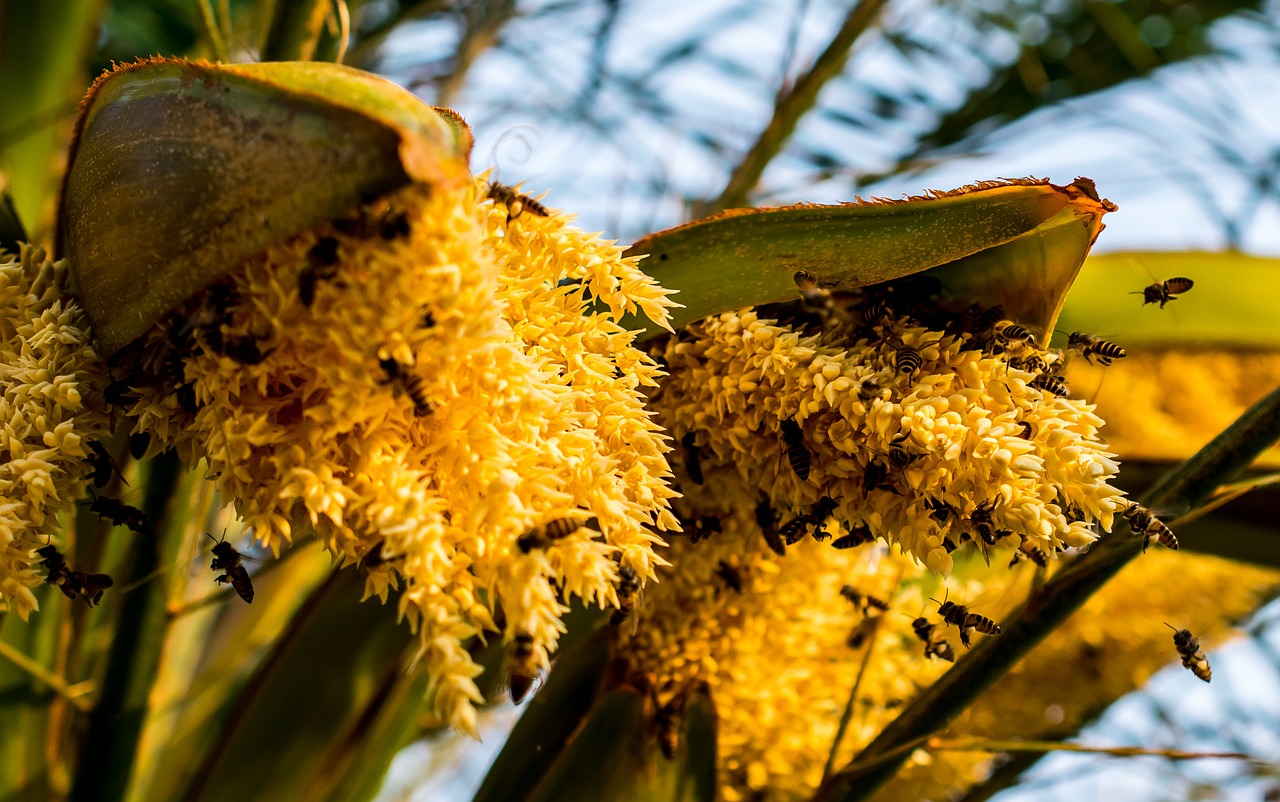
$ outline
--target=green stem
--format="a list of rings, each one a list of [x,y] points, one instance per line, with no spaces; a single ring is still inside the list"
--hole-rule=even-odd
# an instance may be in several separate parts
[[[261,56],[261,61],[277,61],[312,60],[324,29],[325,20],[330,10],[332,0],[296,0],[276,3]]]
[[[855,42],[874,22],[886,0],[860,0],[850,11],[840,29],[809,71],[797,80],[791,90],[780,96],[771,119],[754,144],[735,169],[720,197],[710,204],[707,213],[746,206],[751,192],[757,185],[764,171],[793,133],[800,119],[814,106],[823,87],[842,73]]]
[[[48,687],[82,711],[88,711],[90,704],[83,694],[86,690],[83,684],[75,686],[80,692],[73,694],[73,688],[67,685],[64,679],[57,675],[10,644],[0,641],[0,656],[7,659],[16,666],[27,673],[34,679]]]
[[[166,608],[169,585],[156,581],[122,598],[102,688],[89,717],[71,797],[72,802],[125,800],[139,739],[146,715],[148,698],[162,655],[168,623]],[[174,559],[185,531],[183,516],[174,514],[176,505],[175,490],[186,472],[173,451],[152,459],[147,472],[143,510],[156,525],[153,535],[136,539],[130,576],[143,576]]]
[[[899,753],[901,746],[939,732],[967,708],[976,697],[997,681],[1141,551],[1140,538],[1112,536],[1098,542],[1090,552],[1056,574],[1013,616],[999,637],[988,638],[973,649],[966,657],[909,705],[857,758],[856,763],[838,773],[820,788],[815,798],[821,802],[854,802],[868,798],[897,773],[908,753]],[[1280,438],[1280,389],[1275,389],[1245,413],[1194,456],[1155,485],[1143,502],[1153,506],[1198,505],[1220,485],[1248,466],[1261,453]]]

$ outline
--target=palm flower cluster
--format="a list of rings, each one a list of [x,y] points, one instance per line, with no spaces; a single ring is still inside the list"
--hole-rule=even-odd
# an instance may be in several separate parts
[[[1044,564],[1063,550],[1087,547],[1127,504],[1108,482],[1118,467],[1097,434],[1102,422],[1088,405],[1053,391],[1061,356],[1012,340],[998,314],[978,308],[929,325],[887,309],[890,298],[900,306],[919,281],[811,304],[816,308],[747,309],[708,318],[655,346],[656,357],[671,371],[650,401],[682,448],[675,462],[682,498],[673,503],[687,536],[674,541],[660,584],[649,590],[638,629],[619,643],[635,684],[651,696],[656,721],[665,724],[693,690],[709,687],[719,716],[720,777],[725,799],[803,798],[817,786],[854,678],[862,673],[849,727],[836,755],[845,761],[893,717],[898,706],[938,676],[972,633],[943,620],[936,602],[981,600],[981,613],[998,617],[1016,604],[1022,572],[943,588],[925,572],[951,573],[955,549],[970,546],[988,561],[995,555]]]
[[[83,479],[89,471],[90,444],[107,434],[109,418],[100,402],[105,381],[101,363],[91,345],[87,320],[82,309],[67,294],[68,271],[65,262],[49,262],[41,249],[26,246],[17,259],[0,254],[0,388],[0,454],[0,612],[12,609],[24,620],[39,607],[31,589],[45,579],[34,569],[31,551],[51,545],[50,537],[58,527],[57,515],[81,494]]]
[[[315,533],[339,560],[364,563],[368,593],[383,596],[403,579],[399,610],[419,632],[439,714],[454,726],[474,734],[474,704],[483,700],[473,680],[481,671],[463,646],[467,638],[498,631],[528,677],[543,669],[563,627],[559,619],[573,596],[600,605],[615,605],[619,571],[647,579],[661,560],[654,552],[661,531],[679,526],[668,510],[666,445],[642,404],[641,386],[654,384],[657,368],[616,322],[624,312],[642,311],[662,323],[670,300],[616,246],[570,228],[566,216],[517,212],[488,198],[487,185],[479,181],[454,192],[413,188],[270,247],[182,306],[113,360],[113,376],[133,396],[126,409],[138,431],[159,434],[152,448],[174,448],[192,467],[201,460],[257,541],[278,552],[301,534]]]

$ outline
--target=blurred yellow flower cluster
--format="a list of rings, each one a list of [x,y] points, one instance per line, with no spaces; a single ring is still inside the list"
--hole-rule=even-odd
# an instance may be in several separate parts
[[[653,551],[659,531],[679,526],[668,510],[666,445],[643,406],[642,386],[655,383],[656,367],[617,323],[623,312],[637,309],[664,323],[667,295],[613,244],[573,229],[563,214],[515,213],[481,180],[456,192],[415,187],[271,247],[183,306],[123,354],[117,369],[138,397],[130,409],[138,430],[161,435],[153,447],[174,447],[192,466],[203,458],[224,497],[232,500],[255,538],[277,552],[302,532],[314,531],[338,558],[365,563],[369,593],[383,596],[403,578],[400,612],[419,630],[437,712],[455,727],[474,734],[474,704],[483,701],[473,679],[481,672],[463,642],[486,631],[498,631],[529,674],[543,669],[563,627],[560,618],[573,596],[599,605],[615,605],[620,569],[648,578],[661,560]]]
[[[57,514],[82,493],[81,484],[88,470],[89,443],[102,438],[108,432],[108,416],[99,402],[106,382],[103,366],[91,346],[87,320],[80,306],[68,297],[66,262],[49,263],[41,249],[24,246],[18,259],[0,256],[0,445],[0,613],[11,608],[24,620],[39,607],[31,589],[44,580],[34,569],[31,551],[50,544],[50,538],[58,529]]]

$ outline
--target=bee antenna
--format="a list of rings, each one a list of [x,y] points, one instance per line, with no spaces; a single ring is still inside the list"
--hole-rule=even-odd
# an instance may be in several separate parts
[[[1175,627],[1167,622],[1164,622],[1167,627],[1176,632],[1180,631]]]
[[[1142,291],[1132,291],[1134,292],[1130,292],[1127,294],[1146,294]]]

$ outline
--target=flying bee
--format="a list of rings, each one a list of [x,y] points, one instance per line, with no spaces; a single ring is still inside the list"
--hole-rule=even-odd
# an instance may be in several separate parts
[[[915,349],[904,346],[896,350],[895,357],[895,368],[898,373],[907,376],[913,375],[921,368],[922,360],[920,353]]]
[[[93,441],[88,444],[90,450],[89,463],[91,467],[90,478],[95,488],[102,489],[110,480],[113,472],[118,472],[115,462],[108,450],[101,442]]]
[[[850,529],[848,533],[832,541],[831,547],[840,550],[848,549],[874,541],[875,538],[869,527],[865,525],[861,525]]]
[[[881,396],[882,387],[879,381],[874,377],[869,377],[861,382],[859,389],[859,397],[864,403],[868,403]]]
[[[1178,550],[1178,541],[1172,530],[1143,505],[1133,502],[1121,514],[1128,522],[1132,532],[1143,536],[1143,553],[1153,538],[1159,543],[1167,548],[1174,550]]]
[[[543,549],[586,526],[598,525],[597,519],[593,518],[584,519],[573,517],[561,517],[549,521],[528,531],[517,538],[516,543],[518,549],[523,553],[527,554],[536,549]]]
[[[755,509],[755,519],[769,548],[779,556],[786,556],[786,546],[784,541],[777,531],[776,525],[777,523],[776,514],[768,497],[763,496]]]
[[[1047,568],[1048,562],[1047,556],[1041,548],[1024,537],[1016,550],[1012,559],[1009,564],[1011,568],[1023,559],[1027,559],[1040,568]]]
[[[618,568],[618,582],[616,588],[618,607],[612,614],[610,621],[611,626],[619,626],[633,615],[642,586],[639,576],[633,567],[628,565]]]
[[[741,594],[743,591],[743,582],[744,580],[741,569],[723,560],[720,560],[715,571],[715,576],[719,578],[725,585],[736,593]]]
[[[883,612],[889,609],[889,603],[877,597],[862,592],[850,585],[844,585],[840,591],[840,595],[850,602],[859,611],[865,615],[869,615],[872,607]]]
[[[1074,332],[1069,335],[1067,349],[1077,353],[1092,364],[1093,357],[1097,357],[1099,364],[1106,366],[1110,365],[1114,359],[1124,358],[1127,354],[1124,348],[1090,334],[1082,332]]]
[[[697,485],[703,485],[704,477],[701,464],[701,454],[696,442],[696,433],[688,432],[682,437],[681,442],[685,456],[685,470],[691,481]]]
[[[316,287],[320,281],[334,278],[338,274],[339,248],[339,241],[333,237],[326,236],[319,239],[307,252],[307,265],[299,272],[298,281],[299,298],[305,307],[311,307],[314,301]]]
[[[916,635],[925,645],[924,655],[928,658],[938,657],[949,662],[955,662],[955,655],[951,644],[939,630],[937,625],[930,623],[924,616],[914,619],[912,626]]]
[[[523,213],[528,212],[537,216],[545,217],[549,216],[548,210],[539,202],[525,195],[520,194],[512,187],[494,182],[490,182],[487,197],[506,206],[508,211],[506,223],[509,224]]]
[[[939,613],[945,622],[958,628],[962,644],[967,648],[971,646],[971,640],[969,632],[972,629],[984,634],[993,635],[999,635],[1001,631],[999,625],[989,618],[969,611],[965,606],[944,599],[939,608]]]
[[[1183,277],[1176,277],[1163,281],[1157,281],[1138,292],[1132,292],[1128,294],[1141,294],[1144,298],[1143,305],[1159,302],[1160,308],[1164,308],[1165,304],[1177,298],[1173,297],[1189,291],[1195,284],[1191,279]]]
[[[248,571],[242,563],[243,555],[224,539],[216,540],[212,550],[214,557],[211,563],[211,571],[222,571],[223,573],[215,577],[215,582],[220,585],[230,583],[238,596],[247,603],[252,603],[254,596],[254,590]],[[213,534],[206,533],[213,540]]]
[[[785,419],[780,421],[780,429],[787,458],[793,471],[801,481],[808,481],[811,472],[812,458],[804,438],[803,430],[798,422],[793,419]]]
[[[46,583],[56,585],[68,599],[82,598],[91,607],[99,603],[105,591],[113,585],[113,579],[105,574],[93,574],[81,571],[74,571],[69,568],[63,555],[53,545],[37,548],[37,553],[42,557],[41,562],[46,571]]]
[[[1188,630],[1184,629],[1179,630],[1166,622],[1166,626],[1174,630],[1173,640],[1177,651],[1181,658],[1182,665],[1192,671],[1194,675],[1206,682],[1211,682],[1211,667],[1204,652],[1201,648],[1197,638]]]
[[[815,306],[825,307],[830,305],[831,299],[830,291],[821,286],[817,276],[805,270],[799,270],[794,274],[793,279],[799,290],[804,301]]]
[[[868,637],[872,634],[879,623],[879,616],[864,616],[852,629],[846,639],[846,645],[852,649],[859,649],[864,645]]]
[[[118,499],[104,496],[97,496],[93,500],[90,508],[92,512],[110,520],[114,526],[124,526],[140,534],[144,533],[150,528],[148,519],[143,511],[135,507],[125,504]]]
[[[705,515],[697,518],[687,524],[691,544],[695,544],[709,537],[713,534],[722,532],[722,527],[720,519],[713,515]]]
[[[1039,374],[1035,378],[1028,382],[1028,386],[1048,392],[1056,396],[1065,398],[1070,394],[1065,381],[1062,377],[1053,374]]]
[[[506,662],[504,666],[508,681],[508,689],[512,703],[518,705],[525,699],[538,677],[539,673],[536,657],[535,638],[526,632],[518,632],[509,644]]]
[[[992,330],[992,339],[1003,346],[1005,350],[1019,350],[1025,348],[1034,348],[1037,344],[1037,337],[1025,327],[1012,321],[1005,320],[997,323]]]
[[[824,495],[813,505],[809,511],[798,515],[782,527],[781,533],[787,545],[792,545],[804,537],[809,527],[813,527],[813,537],[820,542],[830,536],[825,533],[825,524],[835,510],[838,504],[835,500]]]
[[[386,378],[383,383],[392,384],[403,389],[410,398],[413,404],[415,414],[419,417],[429,417],[435,410],[435,405],[427,396],[425,380],[420,376],[393,358],[379,359],[379,364],[385,374]]]

